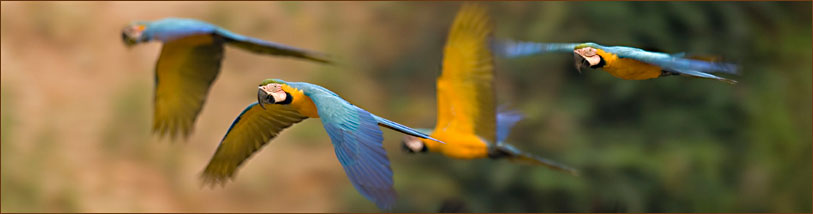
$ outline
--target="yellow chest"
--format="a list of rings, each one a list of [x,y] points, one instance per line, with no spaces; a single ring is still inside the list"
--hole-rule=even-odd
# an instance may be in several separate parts
[[[629,80],[640,80],[656,78],[660,76],[662,72],[660,67],[628,58],[619,58],[617,55],[605,52],[602,50],[598,49],[597,52],[604,60],[606,64],[601,68],[605,71],[618,78]]]
[[[475,135],[456,132],[439,131],[437,130],[430,135],[432,137],[441,141],[445,142],[445,145],[434,141],[423,139],[422,140],[425,144],[430,152],[437,152],[449,157],[461,159],[467,159],[484,158],[488,156],[488,148],[486,143],[482,139]]]
[[[316,107],[312,100],[307,96],[300,90],[292,87],[286,84],[282,84],[282,90],[289,93],[292,97],[292,101],[289,105],[295,109],[301,114],[308,117],[313,118],[319,118],[318,112]]]

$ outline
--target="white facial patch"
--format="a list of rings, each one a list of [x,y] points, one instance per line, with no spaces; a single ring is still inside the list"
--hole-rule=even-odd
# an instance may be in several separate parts
[[[134,25],[127,27],[124,31],[125,33],[130,39],[137,40],[141,37],[144,27],[139,25]]]
[[[282,90],[281,85],[282,84],[275,83],[271,83],[264,86],[260,86],[260,90],[261,89],[273,97],[275,102],[277,103],[282,102],[287,99],[287,94]]]
[[[413,136],[405,136],[403,140],[403,142],[408,148],[414,152],[419,152],[423,150],[424,146],[423,142],[418,138]]]
[[[595,48],[590,47],[587,47],[583,48],[574,50],[574,53],[578,54],[588,62],[590,66],[593,66],[599,63],[601,60],[600,56],[597,53]]]

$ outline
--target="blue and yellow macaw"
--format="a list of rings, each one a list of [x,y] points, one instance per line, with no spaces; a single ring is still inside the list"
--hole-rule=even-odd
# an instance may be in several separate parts
[[[284,129],[307,118],[320,118],[324,127],[331,139],[336,155],[353,185],[363,196],[372,201],[381,209],[387,210],[394,206],[396,195],[393,185],[392,174],[386,152],[382,146],[382,131],[376,126],[383,126],[399,132],[419,138],[437,142],[434,138],[413,129],[377,116],[351,104],[332,92],[320,86],[302,82],[287,82],[277,79],[267,79],[261,83],[258,92],[258,101],[249,105],[234,121],[224,137],[202,175],[204,182],[209,184],[222,183],[233,177],[238,167],[254,153]]]
[[[129,47],[136,44],[154,41],[159,41],[164,44],[155,68],[155,82],[153,131],[162,136],[169,135],[173,137],[180,135],[188,137],[192,130],[195,121],[206,99],[209,89],[219,72],[224,50],[224,43],[256,53],[294,57],[318,62],[327,63],[327,59],[321,54],[262,40],[237,34],[209,23],[192,19],[168,18],[159,20],[150,22],[142,21],[137,21],[125,27],[122,31],[122,40]]]
[[[686,56],[684,53],[672,54],[648,51],[637,48],[618,46],[604,46],[594,43],[553,43],[519,42],[506,40],[500,43],[502,54],[508,57],[515,57],[553,52],[573,53],[577,69],[588,67],[596,69],[600,68],[618,78],[629,80],[641,80],[676,75],[719,80],[732,84],[736,83],[736,81],[710,74],[714,72],[732,74],[737,74],[737,66],[733,64],[720,62],[716,59],[710,58]]]
[[[483,6],[466,4],[459,11],[451,27],[444,50],[442,69],[442,73],[437,80],[438,121],[430,136],[445,143],[441,144],[434,141],[407,136],[403,141],[404,148],[410,152],[436,152],[448,157],[462,159],[490,158],[497,159],[504,159],[535,164],[574,174],[577,172],[568,167],[532,154],[523,152],[504,141],[513,125],[523,117],[518,113],[510,111],[497,111],[496,107],[494,83],[494,64],[490,46],[494,24]]]

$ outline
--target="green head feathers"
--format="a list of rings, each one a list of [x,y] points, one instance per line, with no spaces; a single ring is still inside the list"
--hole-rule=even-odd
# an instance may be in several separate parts
[[[262,81],[260,85],[261,86],[273,83],[282,84],[286,84],[286,82],[282,80],[278,79],[266,79]]]
[[[592,43],[588,42],[590,43],[585,43],[579,44],[574,47],[574,50],[583,48],[587,47],[591,47],[596,48],[596,45],[598,44]]]

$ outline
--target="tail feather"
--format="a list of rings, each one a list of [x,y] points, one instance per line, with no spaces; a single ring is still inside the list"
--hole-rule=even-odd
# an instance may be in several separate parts
[[[512,161],[544,166],[550,169],[570,174],[575,176],[579,176],[579,172],[575,169],[570,167],[542,157],[528,153],[523,152],[509,144],[503,143],[499,143],[497,146],[497,151],[507,154],[507,158]]]
[[[444,142],[440,141],[429,136],[429,135],[422,132],[403,125],[397,123],[380,117],[376,115],[373,115],[376,120],[380,126],[384,127],[412,136],[420,138],[432,140],[441,143],[445,144]]]
[[[721,77],[711,74],[703,72],[691,70],[675,70],[672,72],[678,73],[682,76],[685,76],[697,78],[712,79],[722,81],[731,84],[735,84],[738,82],[737,81]]]

